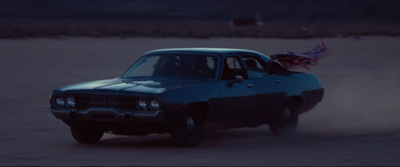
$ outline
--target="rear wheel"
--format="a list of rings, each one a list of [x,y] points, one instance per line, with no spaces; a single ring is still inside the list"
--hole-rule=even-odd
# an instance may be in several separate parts
[[[171,135],[175,142],[181,146],[190,147],[196,146],[201,140],[203,132],[203,128],[204,122],[203,117],[201,111],[197,108],[191,108],[181,116],[178,120],[174,125],[171,132]]]
[[[298,121],[298,107],[297,103],[293,102],[288,102],[275,116],[274,118],[269,124],[270,129],[273,134],[278,136],[289,135],[294,133],[297,127]]]
[[[70,127],[71,133],[74,139],[80,143],[94,143],[98,142],[101,138],[103,136],[104,132],[100,131],[97,131],[93,130],[78,126],[79,125],[73,125],[71,126]]]

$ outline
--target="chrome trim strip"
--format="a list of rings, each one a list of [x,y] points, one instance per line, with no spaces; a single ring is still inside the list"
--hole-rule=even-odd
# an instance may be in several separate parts
[[[60,116],[59,117],[67,118],[68,117],[70,112],[72,111],[76,111],[77,113],[82,114],[84,115],[89,113],[90,112],[111,112],[118,116],[123,116],[127,113],[129,113],[133,115],[131,116],[146,117],[155,117],[159,115],[164,110],[158,110],[154,112],[150,113],[148,112],[150,111],[145,111],[127,112],[123,113],[113,108],[89,108],[88,110],[84,111],[78,111],[74,109],[73,110],[69,109],[61,109],[63,110],[58,109],[50,108],[50,110],[56,117]]]

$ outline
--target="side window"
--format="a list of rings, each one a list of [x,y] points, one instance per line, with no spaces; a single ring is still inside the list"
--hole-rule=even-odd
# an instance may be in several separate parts
[[[212,57],[210,56],[208,57],[207,58],[207,65],[211,70],[215,71],[216,70],[215,66],[216,67],[218,62],[216,57]]]
[[[267,70],[265,69],[265,65],[264,61],[260,60],[260,58],[253,56],[243,56],[243,61],[245,62],[247,69],[248,73],[248,77],[251,78],[259,78],[264,76],[267,75]]]
[[[234,80],[236,75],[240,75],[245,79],[247,79],[247,75],[245,69],[241,63],[239,57],[233,56],[225,58],[223,67],[223,71],[222,75],[221,80]]]

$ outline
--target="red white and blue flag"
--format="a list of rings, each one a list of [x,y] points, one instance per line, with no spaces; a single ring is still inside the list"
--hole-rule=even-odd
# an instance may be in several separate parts
[[[328,55],[328,49],[325,44],[323,40],[321,40],[321,44],[318,45],[311,49],[301,53],[296,53],[288,51],[287,53],[283,54],[281,54],[271,55],[272,60],[275,60],[282,64],[285,68],[290,69],[288,68],[303,67],[309,69],[310,64],[311,65],[316,65],[318,60],[322,57]]]

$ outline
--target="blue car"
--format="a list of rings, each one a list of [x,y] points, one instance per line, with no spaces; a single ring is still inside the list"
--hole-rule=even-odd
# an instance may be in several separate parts
[[[177,48],[175,49],[160,49],[147,52],[120,76],[116,78],[75,84],[55,89],[52,93],[50,101],[50,109],[56,118],[60,119],[68,125],[75,140],[81,143],[91,143],[98,142],[105,132],[120,135],[145,135],[151,133],[170,133],[173,139],[178,145],[190,147],[195,146],[200,142],[204,131],[210,131],[246,127],[256,127],[268,124],[273,135],[286,135],[294,132],[298,124],[299,114],[309,111],[322,100],[324,90],[316,76],[311,74],[290,71],[269,57],[255,51],[240,49],[210,48]]]

